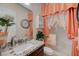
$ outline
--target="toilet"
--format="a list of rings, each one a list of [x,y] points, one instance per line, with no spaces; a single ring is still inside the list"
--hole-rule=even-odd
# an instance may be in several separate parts
[[[44,47],[44,54],[47,56],[53,56],[55,53],[56,52],[52,49],[48,47]]]
[[[47,56],[51,56],[55,55],[55,50],[53,50],[53,47],[56,47],[56,34],[50,34],[48,40],[48,46],[45,46],[44,49],[44,54]]]

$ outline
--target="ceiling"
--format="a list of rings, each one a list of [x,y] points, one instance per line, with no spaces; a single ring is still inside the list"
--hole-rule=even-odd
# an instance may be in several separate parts
[[[40,3],[20,3],[20,5],[21,5],[27,9],[31,11],[36,10],[34,9],[39,9],[40,5]]]

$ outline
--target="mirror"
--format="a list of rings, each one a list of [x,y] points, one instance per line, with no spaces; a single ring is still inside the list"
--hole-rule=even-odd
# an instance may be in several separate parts
[[[13,22],[12,23],[14,23],[14,25],[10,26],[11,23],[9,25],[8,29],[7,29],[7,35],[4,36],[3,34],[5,34],[6,32],[4,32],[5,31],[5,28],[3,27],[3,24],[2,27],[0,26],[0,46],[2,50],[0,50],[0,52],[7,51],[13,48],[13,46],[19,45],[18,42],[21,43],[21,44],[25,42],[26,43],[26,40],[29,40],[28,36],[32,36],[32,35],[29,35],[30,34],[30,31],[32,33],[32,30],[29,30],[32,29],[32,25],[34,25],[32,24],[32,21],[30,21],[28,20],[28,12],[33,12],[26,7],[23,6],[24,6],[17,3],[6,3],[6,4],[4,4],[2,3],[2,4],[0,4],[0,21],[1,21],[0,23],[0,25],[2,24],[1,22],[3,22],[3,18],[2,21],[1,21],[1,17],[5,16],[7,15],[13,17]],[[4,26],[5,26],[5,23],[8,23],[9,20],[8,21],[6,20],[6,22],[4,21]],[[31,20],[33,19],[30,16]],[[7,17],[7,18],[10,18],[10,17]],[[31,27],[28,29],[28,27]],[[8,25],[7,25],[8,26]],[[27,34],[28,34],[28,35]],[[6,41],[6,42],[5,42]],[[0,53],[1,54],[1,53]]]
[[[29,32],[32,32],[32,31],[29,31],[28,27],[31,27],[32,25],[30,25],[32,22],[30,22],[28,21],[28,16],[27,16],[29,11],[30,12],[31,11],[32,12],[30,9],[27,8],[27,6],[26,7],[25,6],[17,3],[9,4],[8,2],[7,4],[0,4],[0,17],[7,15],[12,16],[14,19],[13,19],[13,23],[16,23],[15,24],[9,27],[8,28],[7,32],[9,33],[5,36],[5,38],[4,38],[7,41],[7,44],[8,42],[11,42],[12,39],[15,35],[17,39],[16,39],[17,41],[21,39],[21,40],[28,39],[28,37],[27,34],[29,34]],[[1,26],[0,26],[0,32],[2,32],[5,31],[5,28],[3,27],[1,28]],[[13,40],[15,40],[15,38]],[[0,38],[1,39],[1,37]],[[29,32],[28,32],[29,31]],[[2,33],[3,34],[3,33]]]

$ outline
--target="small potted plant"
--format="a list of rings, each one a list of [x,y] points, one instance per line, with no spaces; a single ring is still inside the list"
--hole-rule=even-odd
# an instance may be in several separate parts
[[[38,40],[43,41],[45,36],[44,35],[42,31],[38,31],[36,35],[36,40]]]

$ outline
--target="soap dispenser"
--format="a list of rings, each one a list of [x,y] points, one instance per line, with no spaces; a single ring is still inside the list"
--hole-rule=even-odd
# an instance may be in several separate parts
[[[12,37],[11,40],[11,45],[13,48],[14,44],[14,37]]]

